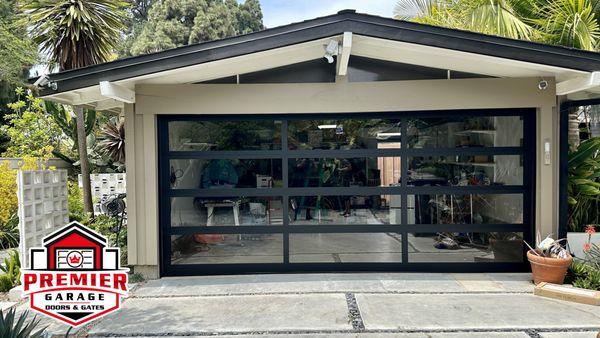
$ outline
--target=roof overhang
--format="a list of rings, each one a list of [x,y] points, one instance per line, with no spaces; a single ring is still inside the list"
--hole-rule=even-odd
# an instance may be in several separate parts
[[[131,103],[132,92],[137,84],[182,84],[193,83],[280,67],[305,61],[322,58],[325,52],[324,47],[333,39],[339,42],[338,73],[343,76],[348,58],[352,55],[403,63],[497,77],[536,77],[557,79],[557,95],[588,96],[600,95],[600,77],[596,71],[600,71],[600,54],[578,50],[431,26],[355,13],[351,11],[343,11],[338,14],[231,38],[198,44],[49,75],[47,80],[53,87],[41,89],[41,95],[49,100],[75,105],[86,105],[102,109],[120,108],[124,102]]]

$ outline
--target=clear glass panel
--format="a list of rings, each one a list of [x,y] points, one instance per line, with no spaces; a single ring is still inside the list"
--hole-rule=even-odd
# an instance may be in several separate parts
[[[294,263],[309,262],[334,263],[363,262],[402,262],[402,252],[401,235],[393,233],[312,233],[310,234],[290,234],[290,262]]]
[[[415,186],[429,185],[452,186],[483,185],[523,185],[523,165],[522,156],[516,155],[478,156],[469,156],[457,155],[455,156],[413,157],[409,157],[409,178],[408,185]]]
[[[516,232],[506,232],[504,233],[408,233],[408,248],[409,262],[413,263],[418,262],[523,262],[523,234]]]
[[[440,194],[436,195],[407,195],[407,215],[409,224],[523,224],[523,196],[519,194],[493,195],[476,195],[472,194],[466,195],[459,195]]]
[[[233,159],[235,160],[223,159],[204,160],[196,159],[178,159],[176,160],[170,160],[170,183],[172,189],[221,189],[244,188],[259,188],[282,187],[282,160],[278,159]]]
[[[283,225],[282,197],[238,197],[216,198],[188,197],[176,197],[171,199],[171,227],[194,226],[252,226]]]
[[[290,197],[290,205],[289,212],[292,225],[311,225],[360,224],[364,225],[369,224],[377,225],[386,224],[400,224],[401,206],[401,200],[400,196],[394,195],[375,195],[373,196],[312,196]]]
[[[401,173],[401,162],[400,157],[385,157],[375,158],[303,158],[289,159],[289,187],[333,187],[390,186],[399,185]]]
[[[409,120],[408,125],[408,144],[410,148],[456,148],[479,147],[517,147],[522,145],[523,133],[523,122],[520,116],[500,116],[498,117],[450,117],[428,118],[414,118]]]
[[[190,235],[183,235],[171,236],[171,262],[173,265],[196,264],[227,264],[250,263],[283,263],[283,234],[192,234]]]
[[[281,121],[265,120],[258,121],[177,121],[169,122],[169,151],[225,151],[248,150],[276,150],[281,149]]]
[[[292,120],[288,122],[288,137],[289,149],[295,150],[330,149],[379,149],[400,148],[400,119],[345,119],[335,120],[331,120]]]

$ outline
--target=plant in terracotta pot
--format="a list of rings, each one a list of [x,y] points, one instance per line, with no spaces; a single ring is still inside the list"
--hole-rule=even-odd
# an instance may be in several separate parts
[[[572,256],[568,252],[561,243],[566,239],[554,240],[548,236],[542,241],[539,240],[540,237],[538,232],[536,249],[532,248],[526,241],[525,243],[530,249],[527,253],[527,257],[531,265],[533,281],[536,284],[543,282],[558,284],[563,284],[566,273],[573,260]]]

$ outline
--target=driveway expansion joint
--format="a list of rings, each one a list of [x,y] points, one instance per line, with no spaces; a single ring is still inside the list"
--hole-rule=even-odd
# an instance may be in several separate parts
[[[354,293],[346,293],[345,295],[348,307],[348,316],[352,324],[354,331],[361,332],[365,331],[365,327]]]

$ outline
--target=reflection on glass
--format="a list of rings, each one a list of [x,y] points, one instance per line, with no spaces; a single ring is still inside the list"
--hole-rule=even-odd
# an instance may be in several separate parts
[[[283,263],[283,234],[192,234],[185,235],[171,236],[171,264],[177,265],[190,264],[227,264],[250,263]]]
[[[294,150],[321,149],[369,149],[388,148],[390,144],[399,148],[400,136],[400,120],[394,119],[342,119],[340,120],[293,120],[288,122],[288,136],[289,148]]]
[[[189,197],[176,197],[171,199],[171,223],[172,227],[193,226],[250,226],[283,225],[282,201],[281,197],[237,197],[215,198]]]
[[[281,121],[266,120],[264,121],[179,121],[169,122],[169,151],[225,151],[248,150],[274,150],[281,149]]]
[[[400,224],[400,196],[381,195],[367,196],[310,196],[290,197],[290,224],[295,225],[350,224],[371,224],[375,225],[388,224]]]
[[[282,161],[279,159],[238,159],[232,160],[224,159],[202,160],[179,159],[170,161],[170,181],[172,189],[221,189],[244,188],[261,188],[282,187]]]
[[[408,248],[409,262],[516,262],[514,263],[523,262],[523,234],[515,232],[494,232],[490,233],[420,233],[408,234]]]
[[[402,262],[402,254],[401,235],[396,233],[311,233],[309,234],[290,234],[290,262],[295,263],[313,262],[328,263],[369,262]]]
[[[519,194],[495,195],[473,195],[475,194],[461,195],[438,194],[436,195],[407,195],[407,206],[408,224],[523,224],[523,196]]]
[[[523,174],[522,157],[517,155],[487,156],[469,156],[457,155],[455,156],[413,157],[409,157],[409,185],[415,186],[430,185],[454,186],[487,185],[523,185]]]
[[[288,163],[289,167],[289,187],[351,187],[374,186],[391,186],[399,184],[401,172],[400,167],[400,157],[384,157],[380,158],[318,158],[314,159],[308,158],[302,158],[290,159]]]
[[[516,147],[521,146],[521,141],[523,137],[523,122],[519,116],[501,116],[497,117],[451,117],[429,118],[418,118],[410,119],[408,125],[408,144],[410,148],[446,148],[489,147]]]

